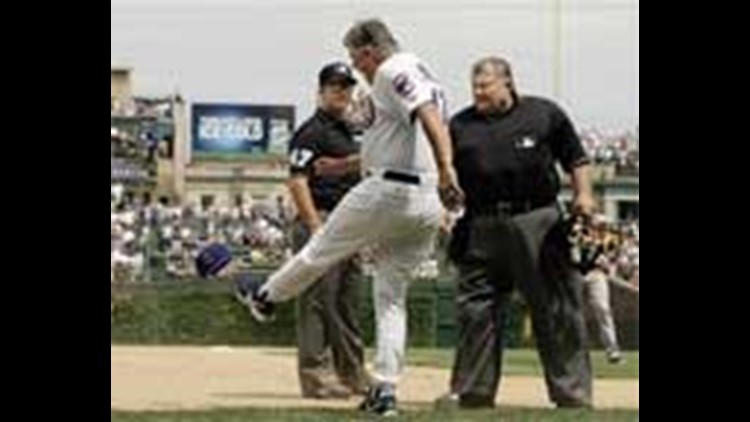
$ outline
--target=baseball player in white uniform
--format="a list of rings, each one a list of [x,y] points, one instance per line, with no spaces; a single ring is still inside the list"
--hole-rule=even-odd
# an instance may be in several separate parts
[[[272,317],[275,303],[290,300],[314,283],[333,265],[367,248],[372,251],[374,262],[374,298],[376,313],[376,353],[372,376],[375,383],[360,409],[384,416],[396,414],[395,388],[404,367],[407,330],[406,299],[408,283],[414,268],[430,256],[443,211],[442,203],[449,209],[456,209],[463,203],[463,193],[459,187],[453,165],[451,141],[446,127],[444,95],[433,74],[424,63],[413,54],[400,52],[397,42],[385,24],[377,19],[355,23],[343,40],[355,67],[366,77],[372,89],[371,99],[375,117],[364,134],[361,155],[350,163],[362,172],[364,179],[347,194],[303,249],[263,283],[250,276],[241,277],[237,283],[239,297],[247,304],[256,319],[265,321]],[[416,136],[421,123],[426,137]]]

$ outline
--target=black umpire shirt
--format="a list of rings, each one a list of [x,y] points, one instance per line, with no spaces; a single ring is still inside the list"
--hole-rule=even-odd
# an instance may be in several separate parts
[[[453,117],[450,127],[455,151],[455,164],[460,184],[465,192],[468,213],[490,207],[500,202],[529,202],[540,205],[546,205],[554,202],[560,189],[560,182],[556,166],[558,161],[568,173],[576,167],[588,163],[588,158],[569,118],[558,106],[548,100],[532,97],[521,97],[509,111],[481,114],[472,106],[465,109]]]
[[[295,175],[306,175],[315,205],[318,210],[331,211],[351,187],[359,182],[359,175],[351,173],[344,176],[320,176],[315,174],[313,163],[319,158],[324,156],[340,158],[359,153],[358,146],[354,140],[351,130],[345,122],[332,116],[319,108],[312,117],[302,124],[290,142],[289,149],[289,156],[290,174]]]

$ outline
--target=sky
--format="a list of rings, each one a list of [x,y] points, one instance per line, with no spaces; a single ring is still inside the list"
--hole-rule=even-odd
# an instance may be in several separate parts
[[[111,66],[132,67],[135,93],[139,95],[166,95],[178,92],[191,102],[205,102],[295,105],[299,121],[314,111],[317,71],[327,62],[348,59],[340,39],[355,20],[373,17],[381,18],[389,25],[405,50],[418,54],[437,74],[447,92],[450,109],[456,112],[471,102],[469,71],[473,61],[488,55],[498,55],[511,60],[519,89],[523,94],[543,96],[557,100],[570,114],[578,127],[614,132],[633,129],[639,124],[639,1],[634,0],[240,0],[111,0]]]

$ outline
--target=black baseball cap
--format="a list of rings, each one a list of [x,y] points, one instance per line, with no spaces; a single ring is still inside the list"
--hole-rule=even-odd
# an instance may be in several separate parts
[[[336,62],[324,66],[319,73],[319,86],[322,86],[338,82],[342,82],[350,86],[358,84],[351,69],[347,64],[340,62]]]

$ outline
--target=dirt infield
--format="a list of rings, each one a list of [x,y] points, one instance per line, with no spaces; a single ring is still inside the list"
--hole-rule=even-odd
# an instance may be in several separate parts
[[[299,397],[294,356],[285,351],[255,348],[145,347],[111,347],[111,408],[117,410],[182,410],[221,407],[279,407],[294,408],[313,407],[350,408],[356,406],[357,399],[338,401],[305,400]],[[400,398],[406,407],[430,406],[433,400],[446,390],[449,373],[445,370],[410,366],[399,389]],[[543,379],[532,377],[505,377],[498,399],[500,405],[548,407]],[[597,408],[639,408],[639,380],[597,380],[595,384],[595,404]]]

